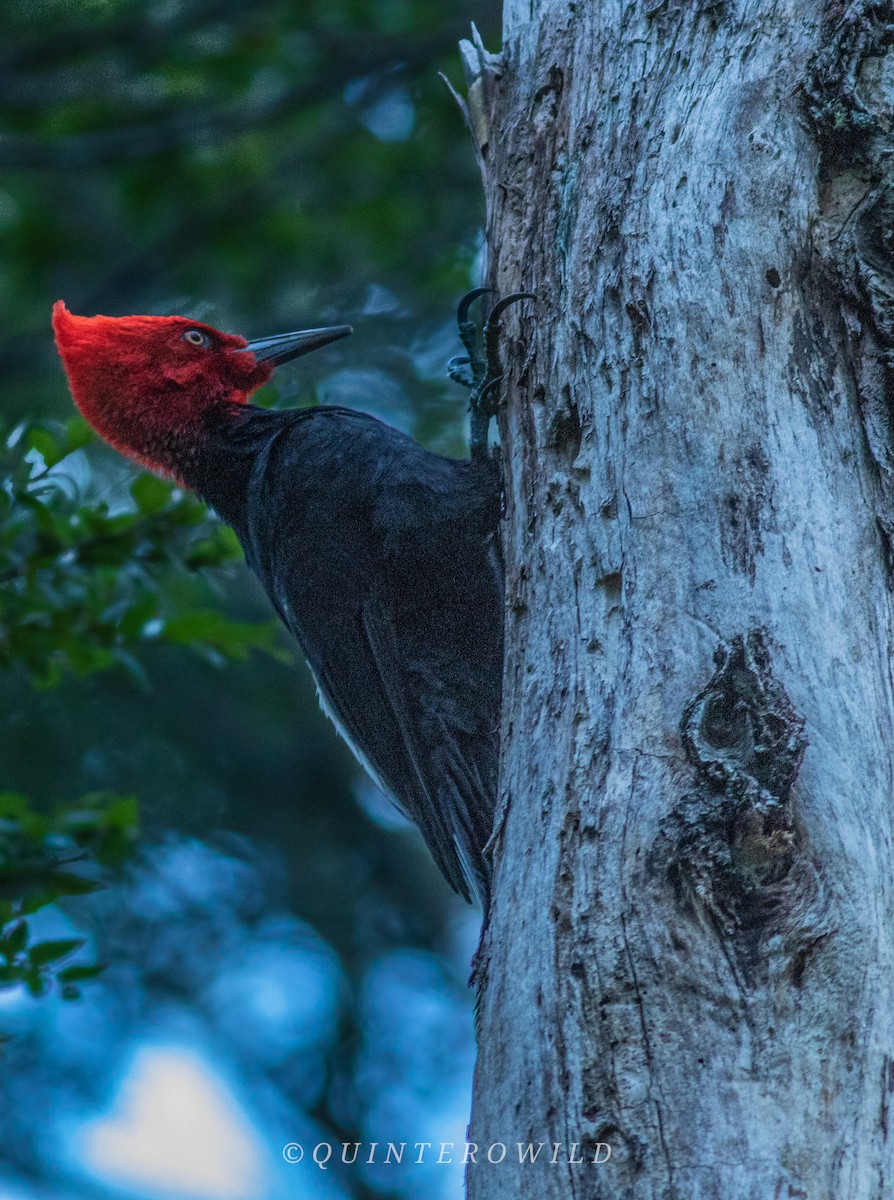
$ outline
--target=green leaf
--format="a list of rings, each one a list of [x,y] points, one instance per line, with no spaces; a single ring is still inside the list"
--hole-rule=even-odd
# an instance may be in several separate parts
[[[174,485],[149,474],[143,474],[138,477],[130,488],[131,494],[141,512],[148,515],[158,514],[164,510],[170,502]]]
[[[59,894],[52,890],[45,887],[41,888],[29,888],[25,889],[18,905],[19,911],[25,915],[30,915],[53,903],[59,898]]]
[[[275,649],[278,635],[278,624],[274,621],[255,624],[231,621],[215,610],[198,609],[175,618],[167,622],[162,634],[165,639],[176,644],[187,645],[203,644],[215,648],[228,657],[240,660],[246,658],[250,649],[257,648],[271,651]]]
[[[77,416],[67,421],[64,426],[56,430],[43,425],[33,425],[27,432],[25,439],[27,447],[38,452],[42,457],[47,468],[52,468],[69,455],[82,448],[95,439],[95,435],[84,418]]]
[[[29,812],[30,806],[27,797],[19,793],[3,792],[0,796],[0,818],[21,819]]]
[[[143,636],[143,631],[147,623],[158,615],[159,609],[158,597],[152,594],[146,594],[137,598],[135,603],[131,604],[119,621],[119,630],[127,637],[135,640]]]
[[[64,457],[64,453],[60,447],[54,435],[45,427],[33,426],[28,432],[26,441],[29,447],[41,455],[47,467],[52,467]]]
[[[3,940],[2,946],[4,955],[9,959],[22,952],[27,944],[28,934],[28,926],[26,921],[20,921]]]
[[[235,533],[227,525],[221,524],[215,528],[210,536],[195,543],[186,556],[185,563],[189,568],[212,567],[242,559],[242,548]]]
[[[85,938],[70,938],[44,941],[30,946],[28,950],[28,958],[32,967],[42,967],[71,955],[85,944]]]
[[[47,992],[48,984],[39,969],[34,968],[24,974],[22,979],[30,994],[35,998],[39,998]]]
[[[134,796],[125,796],[117,799],[105,807],[100,815],[101,824],[105,827],[125,831],[135,830],[138,826],[139,814],[138,802]]]
[[[88,422],[83,417],[77,416],[67,420],[65,431],[65,455],[70,454],[90,444],[96,440],[96,436]]]
[[[79,982],[95,978],[107,969],[107,964],[93,963],[95,964],[75,965],[63,968],[58,973],[58,978],[61,983],[70,983]]]
[[[101,883],[70,872],[52,871],[48,874],[49,885],[55,889],[57,896],[72,895],[87,895],[103,889],[104,885]]]

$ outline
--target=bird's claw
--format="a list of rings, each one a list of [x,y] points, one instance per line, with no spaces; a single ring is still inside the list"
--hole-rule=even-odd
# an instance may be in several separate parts
[[[469,356],[455,356],[448,360],[447,366],[448,378],[470,390],[474,385]]]
[[[498,301],[488,315],[487,321],[488,325],[498,321],[505,309],[515,303],[525,299],[537,300],[535,293],[521,292],[517,292],[509,295]]]
[[[457,322],[460,327],[464,325],[468,320],[468,313],[473,302],[481,296],[496,289],[486,287],[478,287],[467,292],[460,300],[457,309]]]
[[[451,378],[470,389],[471,430],[470,437],[472,457],[476,459],[486,458],[488,426],[497,409],[496,398],[498,387],[504,376],[499,351],[499,345],[502,328],[501,316],[510,305],[525,299],[537,299],[533,293],[521,292],[513,293],[498,300],[486,316],[483,328],[483,354],[480,347],[477,324],[468,317],[473,301],[495,289],[481,287],[473,289],[462,297],[457,308],[457,319],[460,339],[468,355],[452,358],[448,363],[448,372]]]
[[[500,319],[504,311],[513,304],[526,299],[536,300],[535,293],[517,292],[502,298],[492,309],[488,315],[484,328],[485,354],[489,376],[493,368],[498,373],[493,376],[497,379],[502,379],[502,366],[499,355],[499,343],[502,330],[502,323]]]
[[[469,291],[460,300],[457,309],[457,322],[460,340],[467,353],[464,359],[452,359],[448,365],[448,372],[453,379],[472,392],[486,372],[487,365],[481,355],[477,323],[469,318],[469,310],[476,299],[494,290],[490,288],[480,287]],[[457,375],[451,371],[451,364],[463,362],[469,369]]]

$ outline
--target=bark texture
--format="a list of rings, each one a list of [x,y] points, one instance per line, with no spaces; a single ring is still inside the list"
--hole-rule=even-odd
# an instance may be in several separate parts
[[[470,1138],[482,1148],[468,1178],[472,1200],[646,1200],[887,1200],[894,1195],[894,926],[891,536],[894,531],[892,195],[889,182],[894,74],[891,6],[794,0],[585,2],[506,0],[503,57],[465,46],[471,123],[479,142],[487,196],[490,279],[502,292],[530,288],[540,297],[532,318],[508,316],[506,405],[500,422],[506,474],[507,644],[501,815],[495,839],[496,897],[480,955],[479,1058]],[[519,1163],[518,1143],[546,1143],[535,1162]],[[590,1163],[597,1142],[612,1146],[609,1163]],[[488,1164],[484,1149],[502,1142],[507,1158]]]

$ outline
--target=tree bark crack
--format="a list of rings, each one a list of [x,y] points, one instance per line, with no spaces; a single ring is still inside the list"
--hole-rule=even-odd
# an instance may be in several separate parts
[[[671,1194],[674,1195],[674,1169],[669,1147],[665,1132],[662,1103],[657,1094],[658,1084],[653,1067],[653,1059],[649,1033],[645,1013],[645,1001],[639,982],[627,927],[626,916],[622,910],[620,917],[623,941],[639,1017],[644,1057],[649,1079],[649,1095],[654,1107],[657,1130]]]

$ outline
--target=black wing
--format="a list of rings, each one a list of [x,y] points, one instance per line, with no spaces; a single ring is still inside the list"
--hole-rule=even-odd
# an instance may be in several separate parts
[[[371,418],[341,410],[317,409],[279,435],[259,461],[252,480],[246,552],[285,622],[298,639],[316,679],[322,701],[356,755],[379,784],[418,825],[442,873],[468,899],[470,887],[485,904],[490,873],[482,851],[491,833],[495,801],[502,660],[502,573],[497,540],[498,499],[495,479],[478,465],[441,458]]]

